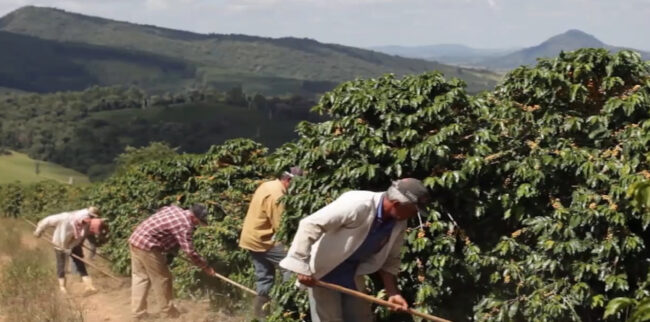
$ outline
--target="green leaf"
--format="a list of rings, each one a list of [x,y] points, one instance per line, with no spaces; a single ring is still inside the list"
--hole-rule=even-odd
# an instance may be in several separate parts
[[[603,318],[607,318],[614,315],[620,314],[624,310],[635,304],[635,301],[632,299],[624,297],[615,298],[608,302],[604,313]]]

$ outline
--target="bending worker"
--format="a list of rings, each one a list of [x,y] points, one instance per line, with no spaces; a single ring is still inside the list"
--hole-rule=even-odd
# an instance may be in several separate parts
[[[279,176],[276,180],[264,182],[258,187],[253,196],[244,221],[239,244],[241,248],[248,250],[252,258],[255,271],[257,295],[254,306],[255,314],[258,319],[263,319],[268,310],[264,310],[264,305],[270,300],[269,293],[273,285],[275,274],[275,269],[278,264],[286,255],[284,245],[274,242],[273,237],[279,227],[284,209],[284,205],[278,201],[286,192],[294,176],[301,176],[304,172],[298,167],[293,167]],[[290,272],[282,273],[287,281],[290,277]]]
[[[307,286],[315,286],[315,281],[320,280],[356,290],[363,290],[364,282],[363,276],[377,272],[381,278],[388,296],[388,301],[397,305],[400,310],[406,310],[409,306],[398,290],[396,276],[400,269],[400,254],[408,219],[417,214],[420,208],[426,204],[430,197],[428,191],[421,181],[410,177],[393,182],[386,192],[350,191],[343,194],[330,204],[301,220],[287,257],[281,261],[280,266],[297,273],[298,281]],[[360,322],[373,321],[370,303],[358,298],[321,287],[312,287],[308,289],[312,322],[328,322],[333,321]]]
[[[158,299],[157,303],[162,306],[161,311],[165,317],[172,318],[178,317],[180,313],[173,304],[172,275],[167,266],[166,253],[180,247],[192,262],[207,274],[212,276],[216,273],[199,254],[195,251],[193,243],[193,233],[199,224],[207,225],[206,219],[208,214],[205,206],[197,204],[192,206],[190,210],[185,210],[175,205],[163,207],[140,224],[129,238],[131,256],[132,286],[132,314],[135,319],[142,319],[147,318],[147,295],[151,285]]]
[[[82,246],[85,239],[92,236],[99,236],[105,233],[107,228],[102,219],[96,218],[99,214],[97,207],[89,207],[89,208],[47,216],[39,221],[34,232],[35,237],[40,237],[44,230],[49,227],[54,227],[52,242],[55,246],[55,250],[56,264],[59,288],[62,293],[67,294],[65,272],[65,266],[71,256],[77,272],[81,275],[85,288],[84,294],[89,295],[97,292],[88,273],[84,262],[70,255],[73,254],[80,258],[84,257]]]

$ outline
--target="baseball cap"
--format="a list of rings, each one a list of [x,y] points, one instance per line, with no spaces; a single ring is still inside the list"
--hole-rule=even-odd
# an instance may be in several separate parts
[[[285,171],[284,174],[285,174],[293,178],[293,177],[297,176],[301,176],[303,175],[303,171],[300,167],[296,166],[289,168],[289,171]]]
[[[100,213],[99,208],[98,208],[94,206],[91,206],[86,209],[91,217],[99,217]]]
[[[207,224],[207,221],[208,211],[205,205],[201,204],[196,204],[192,205],[190,210],[195,217],[204,224]]]
[[[431,197],[428,190],[420,180],[413,178],[405,178],[394,181],[391,186],[393,188],[398,192],[409,202],[415,204],[420,212],[425,213],[424,209],[429,202],[431,201]]]

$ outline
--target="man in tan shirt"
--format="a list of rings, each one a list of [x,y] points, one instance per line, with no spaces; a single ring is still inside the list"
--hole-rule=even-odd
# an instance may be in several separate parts
[[[240,247],[249,251],[255,268],[257,296],[255,302],[255,315],[262,320],[266,314],[263,306],[270,300],[269,293],[273,285],[276,268],[280,260],[287,256],[283,245],[275,242],[273,238],[279,227],[284,206],[278,201],[285,193],[294,177],[302,175],[303,171],[298,167],[293,167],[288,171],[284,172],[275,180],[265,182],[258,187],[253,196],[244,221],[239,243]],[[284,276],[287,280],[290,273],[284,272]]]

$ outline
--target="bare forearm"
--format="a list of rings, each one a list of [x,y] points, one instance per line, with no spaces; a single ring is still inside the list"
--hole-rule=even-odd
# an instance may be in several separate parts
[[[407,311],[409,306],[407,301],[403,298],[398,289],[396,276],[383,270],[378,272],[379,273],[383,281],[386,291],[388,295],[388,301],[395,305],[391,310],[401,311]]]
[[[400,294],[400,292],[397,285],[397,281],[396,276],[392,274],[385,271],[380,270],[379,273],[380,276],[384,285],[384,287],[389,297],[390,296]]]

